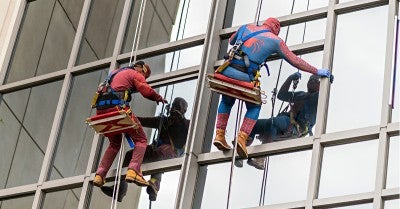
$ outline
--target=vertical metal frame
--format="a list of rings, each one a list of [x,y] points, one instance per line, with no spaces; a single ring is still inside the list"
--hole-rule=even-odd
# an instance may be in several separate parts
[[[220,42],[219,31],[223,28],[224,10],[228,0],[217,0],[212,3],[206,35],[200,68],[195,100],[192,115],[192,120],[190,124],[187,145],[185,152],[178,189],[178,196],[177,196],[175,208],[184,209],[192,208],[195,193],[197,184],[204,184],[204,182],[196,182],[199,169],[197,158],[198,154],[201,153],[206,133],[207,123],[209,115],[211,101],[212,95],[210,90],[207,86],[206,80],[204,79],[207,73],[213,72],[213,66],[218,54]],[[208,117],[204,117],[205,114]]]
[[[6,46],[4,52],[0,50],[0,55],[3,54],[4,56],[0,58],[0,85],[5,83],[6,75],[13,51],[14,46],[17,40],[18,33],[21,26],[22,20],[24,16],[25,11],[27,4],[27,0],[16,0],[16,2],[13,14],[11,18],[11,24],[10,28],[7,33],[4,40],[4,46]]]

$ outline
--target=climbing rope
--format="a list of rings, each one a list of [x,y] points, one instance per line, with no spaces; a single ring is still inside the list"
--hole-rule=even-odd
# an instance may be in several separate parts
[[[143,24],[143,14],[145,10],[145,5],[146,7],[147,0],[142,0],[141,3],[139,12],[138,17],[138,19],[135,30],[134,37],[132,44],[132,47],[130,55],[129,66],[131,66],[133,65],[131,64],[136,62],[137,55],[137,51],[139,46],[139,43],[141,32],[142,27],[141,27]]]
[[[392,84],[392,89],[391,104],[391,108],[394,109],[395,107],[395,93],[397,70],[397,60],[398,52],[399,26],[399,21],[400,21],[399,17],[396,16],[395,19],[397,20],[396,23],[395,28],[395,32],[394,55],[394,60]]]

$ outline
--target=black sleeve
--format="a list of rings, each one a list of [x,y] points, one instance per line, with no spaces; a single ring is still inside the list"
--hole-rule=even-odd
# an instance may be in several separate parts
[[[143,127],[154,128],[158,129],[159,128],[160,120],[160,116],[156,116],[158,117],[137,117]]]

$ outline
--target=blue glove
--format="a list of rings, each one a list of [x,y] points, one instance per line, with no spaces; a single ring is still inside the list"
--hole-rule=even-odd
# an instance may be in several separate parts
[[[327,69],[318,69],[317,71],[317,75],[321,77],[325,77],[330,78],[331,74],[329,70]]]
[[[288,79],[295,80],[299,80],[301,77],[301,73],[297,72],[295,73],[294,73],[288,77],[290,78]]]

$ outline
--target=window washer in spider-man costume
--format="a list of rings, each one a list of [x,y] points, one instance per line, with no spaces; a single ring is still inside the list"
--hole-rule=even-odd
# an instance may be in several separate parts
[[[228,66],[221,72],[223,75],[236,80],[248,82],[253,82],[260,67],[271,54],[277,53],[290,64],[300,70],[316,75],[333,79],[329,70],[325,69],[318,69],[312,66],[294,54],[285,43],[278,35],[280,31],[280,22],[275,18],[268,18],[262,25],[258,26],[254,24],[248,24],[240,27],[238,31],[232,34],[229,41],[231,45],[237,45],[238,41],[246,39],[241,45],[239,50],[236,50]],[[213,143],[219,150],[226,151],[232,149],[227,143],[225,137],[225,132],[232,107],[237,99],[223,94],[219,105],[216,126],[216,135]],[[246,106],[247,110],[239,132],[236,139],[238,140],[237,151],[240,157],[247,158],[248,156],[246,146],[246,142],[259,116],[262,105],[246,102]],[[245,37],[257,31],[257,34],[247,39],[241,37]]]

